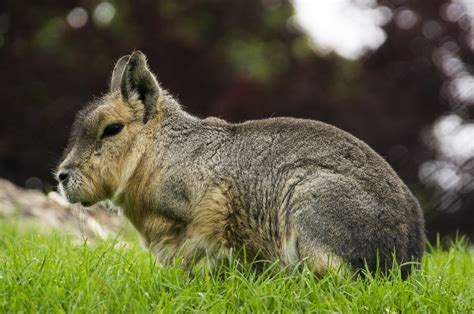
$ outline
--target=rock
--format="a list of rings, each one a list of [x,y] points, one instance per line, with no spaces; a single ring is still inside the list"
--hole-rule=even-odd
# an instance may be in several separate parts
[[[51,192],[47,195],[37,190],[29,190],[23,189],[4,179],[0,179],[0,220],[11,218],[17,220],[22,225],[32,223],[43,232],[48,232],[54,230],[59,230],[63,233],[72,234],[77,240],[92,239],[104,239],[116,236],[118,232],[125,230],[130,231],[130,226],[123,218],[107,209],[108,206],[104,204],[88,208],[84,208],[77,204],[72,205],[67,202],[56,192]]]

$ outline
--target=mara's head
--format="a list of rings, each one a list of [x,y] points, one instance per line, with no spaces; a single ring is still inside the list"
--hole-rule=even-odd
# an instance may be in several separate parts
[[[87,106],[77,114],[73,126],[68,146],[58,167],[56,173],[59,192],[72,203],[80,203],[87,206],[103,200],[112,198],[120,186],[134,170],[139,159],[147,137],[160,114],[159,103],[163,93],[158,84],[156,79],[149,70],[143,53],[137,51],[118,60],[113,71],[110,86],[110,92],[99,100]]]

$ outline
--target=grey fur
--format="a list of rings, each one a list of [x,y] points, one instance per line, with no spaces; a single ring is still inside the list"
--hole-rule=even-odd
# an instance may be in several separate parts
[[[363,268],[366,262],[371,271],[375,271],[378,258],[383,271],[391,266],[394,252],[399,263],[422,259],[425,239],[423,215],[417,200],[388,164],[366,144],[340,129],[318,121],[289,118],[276,118],[233,124],[217,118],[199,119],[184,112],[176,101],[162,89],[150,83],[146,63],[142,63],[138,78],[146,78],[146,89],[152,98],[140,98],[144,106],[156,95],[160,95],[156,106],[160,120],[140,158],[152,162],[153,168],[139,179],[150,193],[143,194],[144,209],[174,222],[184,230],[192,223],[193,211],[210,189],[225,186],[230,210],[222,224],[225,241],[222,245],[238,249],[244,246],[249,254],[272,260],[281,259],[280,249],[288,234],[295,233],[295,253],[297,260],[301,260],[322,249],[349,263],[355,268]],[[136,119],[147,121],[156,115],[149,107],[141,116],[138,112]],[[122,82],[122,97],[128,99],[130,86],[126,76]],[[403,277],[409,273],[411,267],[403,267]],[[146,61],[139,54],[139,64]],[[76,144],[76,151],[81,151],[80,144]]]
[[[151,117],[152,109],[156,104],[159,94],[159,87],[157,81],[148,68],[145,55],[139,51],[137,51],[131,55],[123,71],[121,79],[121,94],[124,99],[129,100],[133,93],[136,93],[144,105],[145,113],[144,120],[145,124]],[[117,67],[120,68],[119,64],[122,59],[122,57],[117,64]]]

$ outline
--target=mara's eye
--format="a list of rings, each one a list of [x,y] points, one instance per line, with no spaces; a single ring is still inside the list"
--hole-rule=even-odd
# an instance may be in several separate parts
[[[106,126],[101,137],[102,138],[113,136],[117,134],[123,129],[124,125],[119,123],[114,123]]]

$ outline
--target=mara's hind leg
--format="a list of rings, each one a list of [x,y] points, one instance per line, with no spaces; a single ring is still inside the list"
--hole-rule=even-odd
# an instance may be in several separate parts
[[[369,271],[375,273],[379,270],[385,273],[392,268],[394,252],[399,263],[411,260],[411,254],[416,257],[421,256],[422,248],[422,220],[419,215],[416,201],[406,200],[405,195],[393,192],[382,197],[364,190],[359,183],[348,177],[330,173],[320,173],[318,180],[310,181],[305,185],[300,187],[299,197],[294,199],[293,203],[292,220],[301,240],[301,254],[315,260],[315,267],[320,262],[324,268],[325,255],[335,254],[339,259],[332,257],[327,265],[332,266],[338,261],[343,261],[350,265],[352,270],[359,270],[367,267]],[[409,273],[410,267],[406,267],[402,269],[404,278]],[[302,247],[305,242],[306,248]]]

